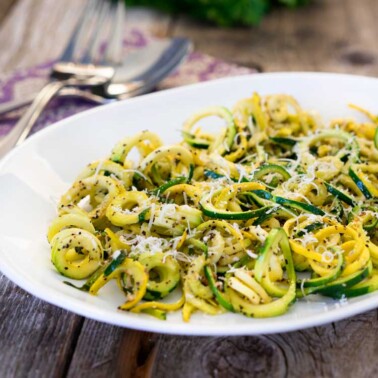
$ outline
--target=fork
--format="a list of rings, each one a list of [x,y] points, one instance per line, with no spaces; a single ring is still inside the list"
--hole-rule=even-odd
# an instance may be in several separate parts
[[[79,20],[60,59],[53,67],[51,75],[51,81],[45,85],[36,97],[29,108],[13,128],[0,142],[0,158],[14,147],[24,141],[41,113],[50,100],[63,88],[68,86],[81,87],[106,87],[114,75],[114,68],[121,60],[122,30],[124,11],[122,0],[107,2],[103,0],[88,0],[82,15]],[[99,53],[99,47],[106,24],[111,25],[106,47],[103,54]]]
[[[141,55],[136,59],[134,58],[144,50],[148,50],[148,47],[136,52],[128,54],[126,58],[121,64],[117,66],[116,72],[110,83],[103,91],[99,91],[94,88],[90,91],[80,89],[71,87],[64,88],[58,92],[58,97],[77,97],[96,104],[102,105],[113,101],[126,99],[150,92],[155,88],[157,84],[170,74],[176,70],[178,66],[182,63],[192,50],[193,46],[190,40],[180,37],[174,37],[170,42],[165,49],[161,51],[158,57],[153,52],[152,57],[157,60],[152,60],[151,55],[146,54],[143,57],[145,61],[151,60],[151,63],[149,67],[133,76],[129,74],[138,63]],[[7,114],[31,103],[36,95],[32,94],[19,99],[0,104],[0,119],[4,118],[8,118]],[[10,113],[10,117],[15,116]]]

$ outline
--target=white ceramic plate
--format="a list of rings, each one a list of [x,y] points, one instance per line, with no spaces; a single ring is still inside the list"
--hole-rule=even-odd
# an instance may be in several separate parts
[[[59,197],[74,180],[79,171],[88,163],[107,155],[114,144],[122,137],[146,129],[156,132],[168,143],[180,140],[179,129],[186,118],[200,108],[211,105],[232,106],[238,99],[248,96],[255,90],[263,94],[285,93],[295,96],[304,108],[317,110],[325,119],[357,114],[346,107],[350,101],[378,113],[378,79],[330,74],[292,73],[287,74],[265,74],[230,78],[166,91],[97,108],[67,119],[45,129],[14,150],[0,162],[0,268],[7,277],[32,294],[48,302],[87,317],[120,326],[164,333],[194,335],[249,335],[289,331],[323,324],[358,314],[378,306],[378,292],[343,302],[316,297],[296,302],[287,314],[276,318],[252,319],[231,313],[213,317],[199,313],[194,314],[189,324],[182,323],[180,312],[173,314],[164,322],[152,317],[117,311],[117,307],[124,300],[120,292],[109,284],[96,297],[76,290],[62,283],[63,279],[54,269],[50,261],[50,251],[45,236],[48,225],[55,215],[55,205]]]

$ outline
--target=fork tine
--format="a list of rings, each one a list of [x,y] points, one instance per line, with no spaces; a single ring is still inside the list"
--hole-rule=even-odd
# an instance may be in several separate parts
[[[93,64],[98,63],[103,64],[112,65],[121,63],[123,35],[123,23],[125,16],[125,7],[122,0],[88,0],[82,14],[59,61],[71,61],[84,64]],[[108,34],[107,43],[101,62],[99,57],[99,46],[104,35]],[[106,24],[110,26],[108,33],[104,32],[106,28]],[[80,48],[85,45],[84,49]]]
[[[102,0],[98,0],[97,3],[96,15],[95,15],[93,23],[91,26],[91,32],[89,37],[89,41],[87,41],[86,46],[79,59],[79,62],[85,64],[95,63],[98,52],[98,47],[100,38],[103,30],[104,24],[108,16],[111,11],[111,7],[109,5],[107,1]]]
[[[111,20],[111,36],[107,43],[104,53],[102,63],[106,65],[111,64],[116,65],[122,63],[123,33],[123,29],[126,13],[126,8],[122,0],[113,1],[113,9]]]
[[[66,62],[74,60],[75,51],[79,41],[82,37],[93,12],[95,5],[95,1],[88,0],[86,5],[83,10],[82,14],[77,22],[75,27],[67,44],[67,45],[59,59],[59,61],[64,61]]]

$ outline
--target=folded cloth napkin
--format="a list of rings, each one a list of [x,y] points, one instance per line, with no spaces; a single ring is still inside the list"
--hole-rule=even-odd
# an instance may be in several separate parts
[[[176,72],[172,74],[161,83],[157,89],[166,89],[193,83],[205,81],[223,77],[247,74],[255,72],[254,70],[225,62],[205,54],[193,51]],[[18,71],[0,77],[0,103],[9,101],[21,98],[27,94],[36,93],[46,82],[52,66],[54,63],[54,59],[36,66],[18,70]],[[69,116],[96,106],[85,101],[78,99],[58,98],[53,100],[38,121],[31,133],[33,133],[41,129],[50,124]],[[130,31],[125,35],[124,42],[124,53],[147,46],[154,38],[145,34],[145,33],[135,29]],[[22,109],[10,113],[4,118],[0,119],[0,136],[5,135],[14,125],[22,113]]]

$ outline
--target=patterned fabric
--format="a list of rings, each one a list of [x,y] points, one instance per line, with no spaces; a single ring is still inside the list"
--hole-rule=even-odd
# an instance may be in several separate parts
[[[198,52],[193,52],[180,67],[178,71],[174,73],[161,82],[157,89],[166,89],[193,83],[205,81],[228,76],[232,76],[253,73],[253,70],[224,62],[215,58]],[[13,99],[19,99],[23,96],[37,92],[46,82],[54,61],[53,59],[45,63],[36,66],[19,70],[12,73],[0,76],[0,103],[7,102]],[[56,98],[51,103],[40,118],[34,128],[32,132],[33,133],[50,124],[69,116],[96,106],[83,100],[65,98],[65,99]],[[124,53],[144,47],[154,39],[138,30],[132,30],[125,36],[124,43]],[[9,113],[4,117],[0,119],[0,136],[5,135],[12,127],[24,110],[22,109]]]

